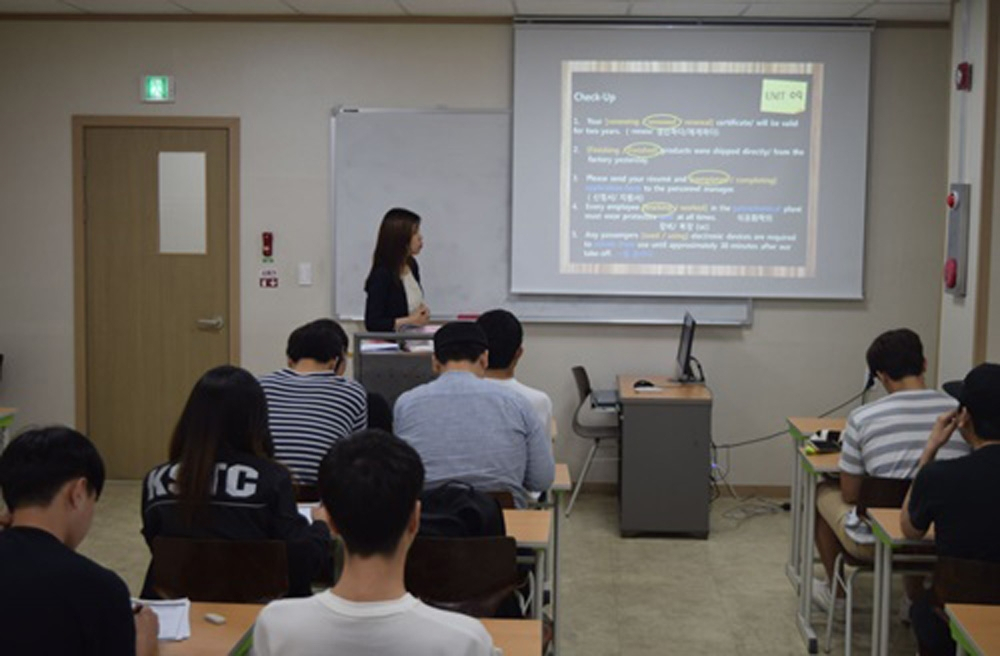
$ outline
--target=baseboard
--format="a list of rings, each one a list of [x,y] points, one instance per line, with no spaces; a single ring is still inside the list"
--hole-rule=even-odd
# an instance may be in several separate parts
[[[761,497],[771,499],[791,499],[791,488],[787,485],[732,485],[733,490],[740,498],[755,497]],[[584,482],[582,492],[590,494],[616,495],[618,491],[618,486],[616,482]],[[722,496],[731,497],[731,492],[728,486],[720,483],[719,490]]]

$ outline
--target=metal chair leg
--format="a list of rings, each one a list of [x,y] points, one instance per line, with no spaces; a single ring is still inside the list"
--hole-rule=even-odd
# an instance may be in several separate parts
[[[580,476],[576,485],[565,513],[565,517],[569,517],[578,495],[580,491],[591,466],[600,443],[600,439],[595,439],[592,447],[589,452]]]
[[[833,570],[833,579],[829,582],[830,598],[830,603],[827,612],[825,638],[824,651],[829,653],[831,648],[832,632],[836,606],[837,592],[842,582],[842,575],[843,559],[842,554],[838,554],[836,558]],[[807,593],[811,594],[811,590]]]

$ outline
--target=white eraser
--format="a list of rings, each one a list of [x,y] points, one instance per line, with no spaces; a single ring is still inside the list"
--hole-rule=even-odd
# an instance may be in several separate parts
[[[215,613],[205,613],[204,619],[210,623],[218,625],[226,624],[226,618],[222,615]]]

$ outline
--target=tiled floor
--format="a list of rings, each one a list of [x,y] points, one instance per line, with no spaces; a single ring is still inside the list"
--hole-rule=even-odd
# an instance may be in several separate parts
[[[737,504],[733,499],[721,499],[713,505],[709,540],[618,537],[615,499],[609,495],[585,494],[580,496],[571,518],[563,520],[560,592],[562,624],[562,653],[568,656],[628,656],[674,654],[763,655],[806,654],[795,623],[795,595],[784,573],[790,526],[788,512],[750,517],[740,522],[725,517]],[[134,593],[140,588],[149,555],[139,532],[139,482],[109,482],[97,510],[93,529],[80,551],[122,574]],[[855,614],[855,653],[869,652],[871,576],[858,576],[858,609]],[[894,618],[891,636],[892,654],[913,654],[916,646],[906,627]],[[842,622],[837,622],[832,653],[842,652]],[[895,582],[894,608],[902,589],[899,581]],[[818,631],[824,618],[817,612],[814,618]]]

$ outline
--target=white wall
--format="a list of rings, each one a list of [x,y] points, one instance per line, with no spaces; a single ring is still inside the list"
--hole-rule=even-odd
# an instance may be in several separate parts
[[[0,348],[9,359],[0,390],[0,404],[21,407],[19,422],[73,422],[72,291],[70,117],[74,114],[239,116],[242,121],[242,363],[255,373],[280,366],[287,331],[304,321],[330,312],[331,268],[328,205],[328,116],[334,105],[489,108],[510,106],[512,30],[500,25],[409,25],[72,22],[0,22]],[[715,394],[714,430],[719,443],[782,429],[784,416],[817,413],[854,394],[864,381],[863,353],[874,334],[895,326],[909,325],[924,337],[933,369],[937,338],[942,240],[940,200],[945,183],[949,31],[936,27],[879,29],[874,39],[865,301],[856,302],[757,302],[752,328],[700,328],[695,347]],[[677,328],[529,324],[521,379],[551,392],[562,431],[559,454],[578,468],[588,445],[568,433],[575,394],[568,368],[583,362],[599,385],[610,386],[616,372],[667,373],[676,347]],[[734,453],[733,481],[748,484],[788,483],[788,443],[781,439]],[[139,75],[164,72],[176,76],[178,102],[170,107],[148,107],[137,102]],[[283,286],[276,291],[256,287],[259,232],[274,230]],[[317,284],[307,289],[291,285],[297,261],[313,261]],[[595,480],[613,480],[615,467],[605,462],[595,472]]]
[[[979,248],[984,209],[982,199],[984,158],[994,156],[984,151],[983,141],[986,117],[986,43],[990,0],[959,0],[953,5],[951,71],[962,61],[973,62],[973,85],[971,91],[950,91],[949,150],[948,181],[970,183],[972,196],[968,200],[970,213],[967,288],[964,298],[943,293],[941,303],[939,358],[941,363],[938,380],[961,379],[975,363],[975,346],[978,296],[988,290],[980,290],[978,271],[981,266]],[[945,210],[941,208],[942,222]]]

